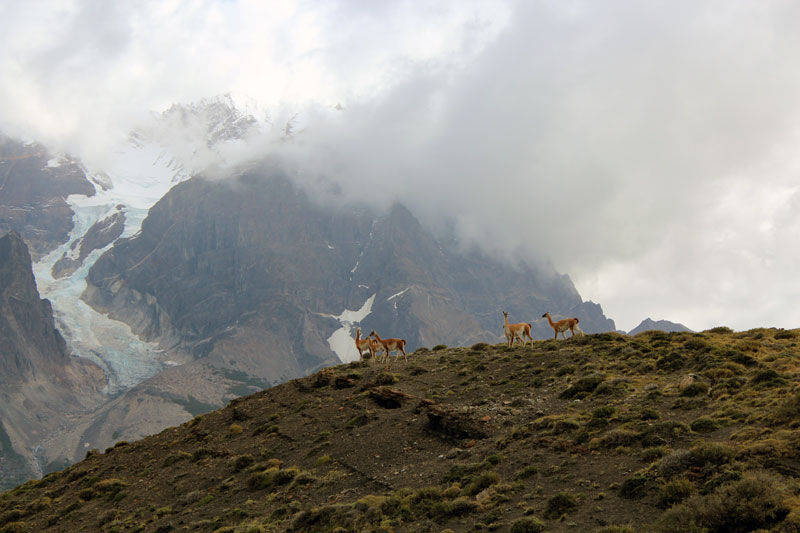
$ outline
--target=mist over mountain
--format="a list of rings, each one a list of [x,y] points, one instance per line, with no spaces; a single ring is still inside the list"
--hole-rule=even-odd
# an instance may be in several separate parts
[[[4,229],[18,231],[38,250],[32,266],[40,292],[52,302],[54,325],[63,335],[62,345],[95,372],[89,394],[61,410],[72,418],[68,428],[39,427],[37,436],[24,440],[14,437],[8,446],[23,457],[26,447],[42,450],[26,475],[38,475],[51,463],[66,464],[82,456],[88,447],[105,447],[120,439],[135,440],[256,391],[359,356],[352,342],[356,330],[406,338],[408,351],[440,344],[461,345],[502,341],[502,311],[509,311],[512,321],[531,322],[535,338],[548,338],[552,331],[539,317],[547,310],[556,318],[579,315],[585,333],[615,330],[599,304],[583,301],[568,276],[558,273],[545,263],[529,265],[467,246],[456,235],[426,226],[408,207],[396,202],[390,205],[338,195],[333,181],[321,180],[322,195],[291,165],[294,144],[302,143],[301,128],[290,115],[276,132],[265,121],[238,109],[230,97],[171,107],[110,154],[105,168],[86,166],[70,157],[53,155],[39,145],[6,140],[2,159],[9,187],[0,190]]]

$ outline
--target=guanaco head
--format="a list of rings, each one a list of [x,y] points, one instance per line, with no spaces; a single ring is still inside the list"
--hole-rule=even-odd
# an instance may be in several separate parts
[[[503,311],[504,317],[506,318],[508,317],[508,313],[507,311]]]
[[[374,330],[372,330],[368,336],[369,337],[375,336],[376,334]]]
[[[549,312],[545,312],[542,316],[542,318],[549,316]]]

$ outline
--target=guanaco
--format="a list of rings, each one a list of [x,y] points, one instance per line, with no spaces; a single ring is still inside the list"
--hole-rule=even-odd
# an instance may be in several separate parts
[[[406,363],[408,362],[407,355],[404,349],[406,343],[405,339],[395,338],[382,339],[373,329],[369,336],[374,337],[381,345],[384,351],[384,359],[388,364],[390,361],[390,351],[398,351],[403,354]]]
[[[509,324],[507,311],[503,311],[504,317],[504,332],[508,342],[508,347],[512,346],[515,339],[519,339],[524,345],[526,342],[523,336],[527,336],[533,344],[533,340],[530,332],[531,330],[531,324],[527,323],[523,323]]]
[[[357,327],[355,342],[356,347],[362,361],[365,352],[369,353],[371,360],[375,358],[375,351],[372,339],[368,337],[363,339],[360,336],[361,330]]]
[[[554,338],[557,339],[559,332],[566,341],[565,331],[570,330],[574,338],[575,332],[576,327],[580,331],[578,327],[579,319],[576,317],[563,319],[555,322],[552,319],[548,311],[541,316],[547,318],[550,325],[554,330],[555,335]]]

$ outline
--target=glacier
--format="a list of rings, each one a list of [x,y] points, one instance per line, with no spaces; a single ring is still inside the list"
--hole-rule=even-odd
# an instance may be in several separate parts
[[[136,238],[149,209],[177,184],[206,169],[214,167],[230,169],[252,157],[253,150],[247,143],[254,140],[259,148],[265,148],[270,140],[275,140],[276,131],[263,108],[257,108],[255,103],[224,95],[187,105],[174,105],[136,130],[123,142],[104,156],[102,162],[82,163],[85,174],[95,188],[94,196],[70,195],[66,200],[73,212],[74,226],[67,241],[34,264],[34,273],[41,296],[50,300],[58,327],[74,354],[91,359],[102,367],[108,377],[108,394],[117,394],[157,373],[165,366],[175,365],[157,345],[141,341],[127,325],[94,310],[80,298],[86,287],[86,277],[91,266],[112,244],[91,252],[76,271],[60,279],[52,274],[55,263],[64,256],[75,259],[78,247],[72,247],[96,223],[119,211],[125,214],[123,231],[119,238]],[[66,156],[56,156],[47,161],[47,167],[56,167],[73,159]]]
[[[69,276],[55,279],[52,273],[54,264],[65,254],[74,256],[73,243],[82,237],[95,223],[104,219],[121,208],[125,215],[125,225],[121,238],[132,237],[138,233],[149,209],[175,184],[189,178],[180,165],[175,162],[162,147],[155,143],[131,143],[115,152],[112,164],[100,171],[84,170],[95,186],[95,196],[71,195],[67,197],[67,202],[73,212],[73,228],[67,241],[34,264],[34,273],[41,296],[50,300],[57,326],[75,355],[88,358],[102,367],[108,379],[107,393],[115,394],[131,387],[160,371],[166,363],[156,344],[141,341],[125,323],[114,320],[92,308],[80,298],[86,287],[86,277],[92,265],[113,243],[102,249],[92,251],[77,270]],[[47,165],[56,166],[59,162],[52,160]]]

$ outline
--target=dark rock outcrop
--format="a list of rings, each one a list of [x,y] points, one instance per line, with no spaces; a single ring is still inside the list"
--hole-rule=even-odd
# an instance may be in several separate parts
[[[25,381],[36,377],[38,372],[49,372],[62,365],[69,357],[65,341],[55,327],[51,306],[48,300],[40,299],[31,267],[31,259],[26,246],[19,234],[11,232],[0,238],[0,381],[0,385]]]
[[[13,230],[19,233],[28,245],[31,254],[36,260],[66,241],[73,227],[72,212],[65,199],[70,194],[94,195],[96,191],[77,162],[67,160],[53,166],[47,164],[53,158],[42,146],[35,144],[26,144],[0,136],[0,234]]]
[[[87,360],[71,356],[62,337],[55,327],[51,306],[48,300],[40,299],[34,279],[29,252],[20,235],[11,231],[0,239],[0,491],[47,471],[48,466],[54,463],[63,464],[77,458],[55,445],[48,451],[36,452],[44,441],[51,439],[63,428],[69,417],[96,407],[102,398],[102,391],[106,383],[102,370]]]

